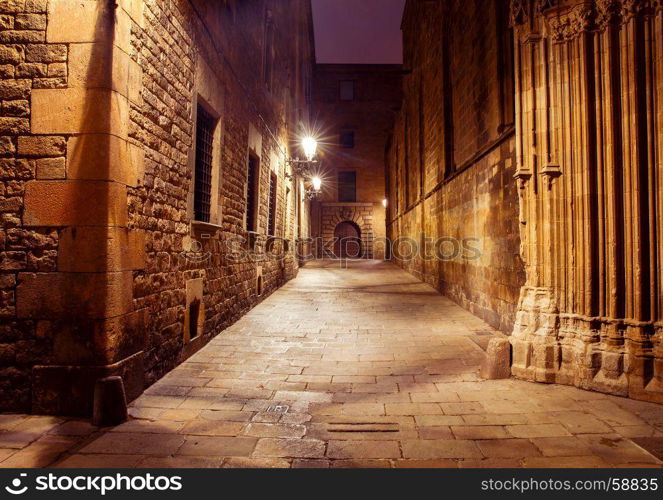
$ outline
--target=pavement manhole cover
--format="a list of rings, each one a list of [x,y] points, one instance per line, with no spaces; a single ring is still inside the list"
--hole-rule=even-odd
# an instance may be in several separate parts
[[[289,405],[273,405],[268,407],[266,411],[269,413],[278,413],[283,414],[287,413],[289,409]]]

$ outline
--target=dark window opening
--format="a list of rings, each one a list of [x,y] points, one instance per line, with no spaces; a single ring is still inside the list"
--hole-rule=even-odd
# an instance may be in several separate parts
[[[246,208],[246,230],[248,231],[257,232],[257,199],[259,176],[259,169],[260,163],[258,158],[254,155],[250,153],[249,157],[247,173],[247,185]]]
[[[191,340],[197,337],[199,333],[198,329],[200,318],[200,300],[196,298],[190,303],[189,308],[189,336]]]
[[[501,122],[498,133],[502,133],[508,129],[513,128],[515,121],[515,88],[514,65],[514,43],[513,28],[509,28],[509,21],[510,11],[508,7],[497,1],[498,16],[497,14],[497,28],[498,50],[500,61],[498,68],[498,76],[500,83],[500,116]]]
[[[258,275],[256,282],[256,291],[258,296],[262,296],[263,292],[263,277],[261,273],[260,275]]]
[[[356,202],[356,172],[338,172],[338,201],[352,203]]]
[[[339,97],[341,101],[353,101],[355,98],[355,82],[351,80],[343,80],[339,82]]]
[[[268,227],[268,235],[275,236],[276,215],[277,195],[277,177],[275,173],[271,173],[270,180],[269,198]]]
[[[284,230],[283,228],[284,237],[287,237],[290,227],[290,200],[291,192],[290,187],[287,187],[286,190],[285,203],[285,207],[284,212],[285,210],[284,221]]]
[[[212,115],[205,110],[202,106],[198,105],[197,112],[196,139],[195,176],[194,183],[194,219],[203,222],[210,222],[212,185],[213,151],[213,144],[214,132],[216,121]]]
[[[339,138],[339,145],[344,148],[354,148],[355,144],[355,136],[353,131],[345,131],[340,133]]]

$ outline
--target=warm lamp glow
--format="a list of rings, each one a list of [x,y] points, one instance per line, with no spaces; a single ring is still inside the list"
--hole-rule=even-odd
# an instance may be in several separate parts
[[[386,208],[388,204],[388,200],[387,199],[383,199],[383,202],[382,200],[383,207],[385,207]]]
[[[307,160],[312,161],[316,153],[318,143],[313,137],[307,137],[302,140],[302,147],[306,156]]]
[[[311,179],[312,184],[315,191],[319,191],[321,190],[322,180],[321,178],[316,176]]]

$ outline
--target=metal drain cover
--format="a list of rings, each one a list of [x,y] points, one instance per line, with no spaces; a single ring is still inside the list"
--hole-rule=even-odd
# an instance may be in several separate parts
[[[495,332],[487,331],[476,331],[475,330],[474,335],[485,336],[493,335],[494,333]]]
[[[273,405],[268,407],[266,411],[269,413],[278,413],[283,414],[287,413],[289,409],[289,405]]]

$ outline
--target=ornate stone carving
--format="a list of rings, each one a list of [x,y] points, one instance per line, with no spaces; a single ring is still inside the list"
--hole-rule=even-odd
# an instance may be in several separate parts
[[[631,19],[645,12],[648,6],[649,2],[645,0],[622,0],[622,16],[623,22],[627,22]]]
[[[510,21],[512,26],[515,26],[523,24],[528,20],[529,16],[529,0],[512,0],[511,4]]]
[[[537,0],[536,9],[537,7],[537,12],[541,13],[547,10],[558,6],[559,4],[559,0]]]
[[[552,188],[553,181],[562,175],[562,171],[560,165],[553,163],[547,163],[541,171],[541,174],[546,182],[547,180],[548,189]]]
[[[569,41],[590,30],[594,27],[595,14],[593,4],[589,3],[584,3],[576,6],[560,15],[548,18],[547,20],[553,42],[559,43]]]
[[[596,0],[596,21],[597,29],[602,31],[610,25],[618,22],[621,15],[622,6],[620,0]]]

